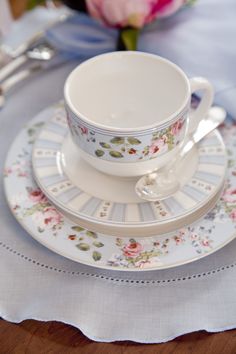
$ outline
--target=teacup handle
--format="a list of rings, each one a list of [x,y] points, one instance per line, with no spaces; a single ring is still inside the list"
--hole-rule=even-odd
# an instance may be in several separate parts
[[[197,128],[199,124],[202,119],[206,118],[207,114],[208,111],[212,104],[213,100],[214,92],[213,87],[210,82],[206,79],[201,77],[194,77],[189,80],[190,82],[191,93],[195,93],[194,92],[199,90],[203,90],[203,95],[199,104],[196,110],[190,113],[189,121],[188,134],[192,134]]]

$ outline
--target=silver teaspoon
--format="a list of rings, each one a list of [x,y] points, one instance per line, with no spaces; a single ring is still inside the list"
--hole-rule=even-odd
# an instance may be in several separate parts
[[[165,199],[169,197],[179,190],[180,186],[180,182],[176,178],[176,169],[179,163],[199,141],[219,126],[224,120],[226,116],[226,111],[220,107],[215,106],[210,108],[207,119],[202,120],[199,125],[197,129],[193,135],[188,137],[186,141],[177,158],[176,158],[169,163],[160,170],[143,176],[139,179],[135,186],[135,190],[137,195],[141,198],[148,201],[152,201],[161,200]]]

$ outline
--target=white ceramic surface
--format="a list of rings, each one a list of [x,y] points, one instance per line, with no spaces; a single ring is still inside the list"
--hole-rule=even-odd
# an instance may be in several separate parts
[[[181,69],[166,59],[147,53],[126,51],[103,54],[88,60],[79,65],[69,76],[66,82],[64,91],[68,122],[73,141],[83,152],[83,158],[99,170],[113,175],[126,176],[140,175],[157,169],[168,163],[177,154],[186,134],[193,132],[201,120],[206,114],[212,102],[213,92],[211,85],[205,78],[193,78],[189,80]],[[191,93],[199,90],[204,90],[203,98],[196,111],[189,114]]]
[[[179,165],[177,171],[180,188],[173,196],[161,202],[143,202],[135,193],[135,188],[136,179],[115,178],[101,173],[89,165],[81,158],[68,133],[68,129],[63,104],[53,109],[45,111],[44,118],[47,122],[36,139],[33,150],[32,159],[35,177],[38,184],[48,198],[61,210],[83,226],[92,230],[107,233],[118,236],[122,233],[132,237],[137,236],[155,235],[157,233],[165,233],[193,222],[213,207],[217,193],[221,190],[225,176],[227,159],[224,145],[217,131],[205,138]]]
[[[224,194],[214,209],[198,221],[193,224],[164,235],[156,235],[152,237],[131,238],[123,234],[117,237],[89,231],[71,222],[60,214],[54,206],[49,202],[38,188],[33,179],[31,160],[32,144],[39,130],[45,122],[45,118],[57,108],[59,113],[61,108],[56,106],[41,113],[24,128],[15,139],[8,153],[4,172],[5,176],[5,187],[6,197],[13,214],[21,225],[28,231],[31,236],[51,250],[68,258],[81,263],[105,269],[131,271],[155,270],[173,267],[201,259],[224,246],[235,237],[236,205],[236,153],[235,149],[236,127],[223,130],[225,140],[229,154],[229,166]]]

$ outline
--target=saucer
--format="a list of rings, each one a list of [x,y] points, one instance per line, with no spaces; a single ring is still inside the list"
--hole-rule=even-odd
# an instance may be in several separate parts
[[[223,129],[224,136],[229,154],[229,167],[227,173],[226,189],[214,209],[195,223],[167,234],[141,237],[127,237],[124,233],[117,237],[87,230],[66,218],[47,200],[34,181],[31,161],[32,145],[40,129],[51,114],[61,113],[61,106],[57,105],[44,111],[35,118],[18,134],[9,151],[6,161],[4,173],[4,184],[7,201],[13,214],[17,220],[28,233],[39,242],[51,250],[70,259],[83,264],[110,270],[129,271],[139,271],[164,269],[181,265],[200,259],[216,251],[234,239],[235,235],[236,222],[236,152],[235,148],[236,128],[231,126],[229,130]]]
[[[218,195],[224,184],[227,162],[227,158],[224,144],[218,131],[215,131],[194,148],[178,166],[177,173],[181,182],[180,189],[172,196],[163,201],[145,202],[135,194],[135,186],[137,179],[131,178],[123,178],[106,175],[93,168],[83,160],[78,149],[71,140],[67,124],[65,111],[62,104],[61,108],[45,111],[44,118],[47,122],[39,134],[35,142],[32,155],[32,160],[35,179],[40,188],[50,201],[71,219],[85,228],[117,236],[123,234],[131,237],[166,233],[193,222],[208,212],[216,203]]]

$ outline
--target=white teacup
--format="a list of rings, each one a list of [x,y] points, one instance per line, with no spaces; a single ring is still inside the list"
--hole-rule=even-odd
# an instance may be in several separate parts
[[[213,99],[213,90],[211,85],[205,78],[193,78],[189,80],[186,75],[178,66],[167,60],[155,55],[139,52],[114,52],[97,56],[79,65],[69,76],[66,81],[64,93],[69,127],[74,142],[80,151],[81,156],[89,163],[102,172],[118,176],[137,176],[152,172],[168,163],[178,152],[187,134],[194,132],[201,120],[205,118]],[[198,90],[203,90],[203,96],[200,104],[196,111],[190,114],[190,104],[191,94]]]

